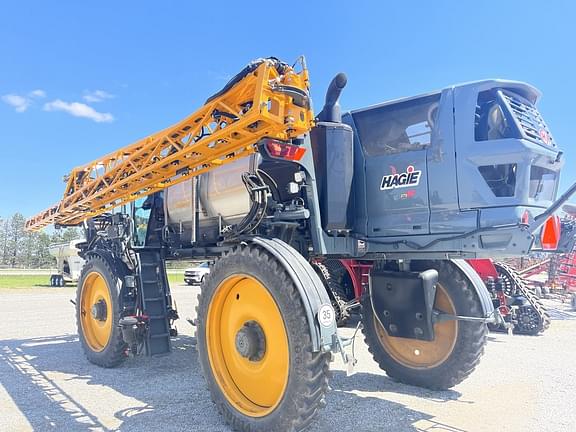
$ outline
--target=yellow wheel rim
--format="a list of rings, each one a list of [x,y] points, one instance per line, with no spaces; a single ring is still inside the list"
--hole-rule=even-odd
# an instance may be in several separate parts
[[[92,272],[87,275],[82,285],[81,300],[80,321],[84,337],[87,344],[93,351],[98,352],[102,351],[107,345],[110,339],[112,331],[112,303],[109,289],[105,280],[101,274],[97,272]]]
[[[289,356],[288,339],[283,319],[277,304],[267,289],[255,278],[245,275],[236,275],[226,279],[218,286],[209,306],[206,324],[206,333],[209,362],[214,376],[219,386],[229,403],[245,415],[253,417],[262,417],[273,411],[281,401],[287,385],[289,369]],[[251,329],[258,328],[256,342],[252,347],[258,347],[258,353],[250,358],[238,348],[239,340],[239,333],[248,327]]]
[[[435,367],[443,363],[449,357],[453,350],[455,345],[458,333],[458,321],[454,320],[441,322],[434,325],[435,340],[431,341],[425,341],[389,336],[375,316],[374,318],[377,334],[386,352],[395,360],[404,366],[415,369],[426,369]],[[438,310],[455,315],[455,308],[445,289],[439,283],[437,286],[436,297],[434,307]]]

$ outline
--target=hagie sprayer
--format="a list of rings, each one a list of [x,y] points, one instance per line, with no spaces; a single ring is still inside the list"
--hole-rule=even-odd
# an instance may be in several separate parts
[[[338,336],[334,310],[321,278],[323,259],[353,259],[369,262],[368,287],[361,300],[363,332],[375,360],[388,375],[402,382],[442,390],[462,382],[478,364],[486,339],[488,324],[502,321],[482,280],[465,259],[527,255],[538,243],[540,232],[555,224],[554,213],[576,189],[576,185],[555,202],[563,157],[535,106],[540,92],[525,83],[491,80],[453,86],[440,91],[381,104],[341,114],[338,99],[347,79],[340,73],[330,83],[323,108],[315,118],[311,106],[308,72],[303,57],[292,67],[272,57],[249,64],[196,112],[174,125],[70,172],[62,201],[26,222],[31,231],[50,225],[84,226],[86,242],[78,245],[86,262],[78,283],[76,309],[79,338],[88,360],[103,367],[117,366],[131,354],[159,355],[171,351],[172,322],[178,318],[167,281],[164,261],[186,259],[214,261],[211,271],[201,286],[195,324],[199,360],[212,397],[223,417],[237,431],[301,430],[308,425],[325,401],[331,353],[341,353],[344,362],[354,362],[344,347],[351,342]]]

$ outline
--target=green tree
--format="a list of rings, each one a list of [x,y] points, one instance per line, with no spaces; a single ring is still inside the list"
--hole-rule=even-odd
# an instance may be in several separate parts
[[[55,258],[49,254],[50,238],[48,234],[44,232],[40,232],[38,238],[38,250],[36,258],[37,260],[37,267],[42,267],[42,268],[54,266],[55,262]]]
[[[54,230],[52,234],[44,232],[27,232],[25,229],[25,218],[21,213],[16,213],[10,217],[5,219],[0,217],[0,265],[15,267],[38,268],[54,266],[55,258],[50,255],[49,248],[52,244],[63,243],[67,243],[71,241],[82,237],[81,232],[77,227],[71,227]]]
[[[0,229],[2,241],[0,244],[1,250],[1,265],[8,265],[8,256],[9,248],[8,250],[9,228],[10,224],[8,219],[5,219],[0,226]]]
[[[64,230],[64,231],[62,235],[63,241],[67,242],[81,238],[82,236],[79,229],[76,227],[69,227]]]
[[[4,230],[4,220],[0,215],[0,266],[3,265],[4,261],[4,241],[5,237]]]
[[[7,235],[8,235],[7,244],[9,265],[12,267],[16,267],[18,265],[23,265],[22,259],[24,255],[23,251],[26,236],[24,228],[25,226],[25,217],[20,213],[15,213],[10,220]]]
[[[22,246],[21,251],[21,261],[23,266],[27,268],[34,267],[34,258],[36,255],[37,251],[38,233],[34,232],[25,232]]]
[[[21,253],[21,264],[27,268],[40,268],[53,266],[55,259],[49,254],[50,236],[43,232],[27,232],[26,231]]]
[[[75,227],[66,227],[68,228],[57,229],[52,233],[51,240],[52,244],[63,243],[67,243],[73,240],[81,238],[80,230]]]

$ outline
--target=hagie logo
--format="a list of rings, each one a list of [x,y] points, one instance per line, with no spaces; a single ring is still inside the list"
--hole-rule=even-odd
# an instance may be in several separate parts
[[[413,166],[407,166],[406,172],[387,175],[382,178],[381,186],[380,190],[387,190],[412,186],[418,186],[422,171],[418,170],[415,170]]]

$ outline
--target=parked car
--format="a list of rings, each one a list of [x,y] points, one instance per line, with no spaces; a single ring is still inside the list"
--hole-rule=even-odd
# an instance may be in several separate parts
[[[187,268],[184,273],[184,280],[186,284],[191,285],[199,285],[203,282],[205,277],[210,271],[209,262],[204,262],[194,267]]]

